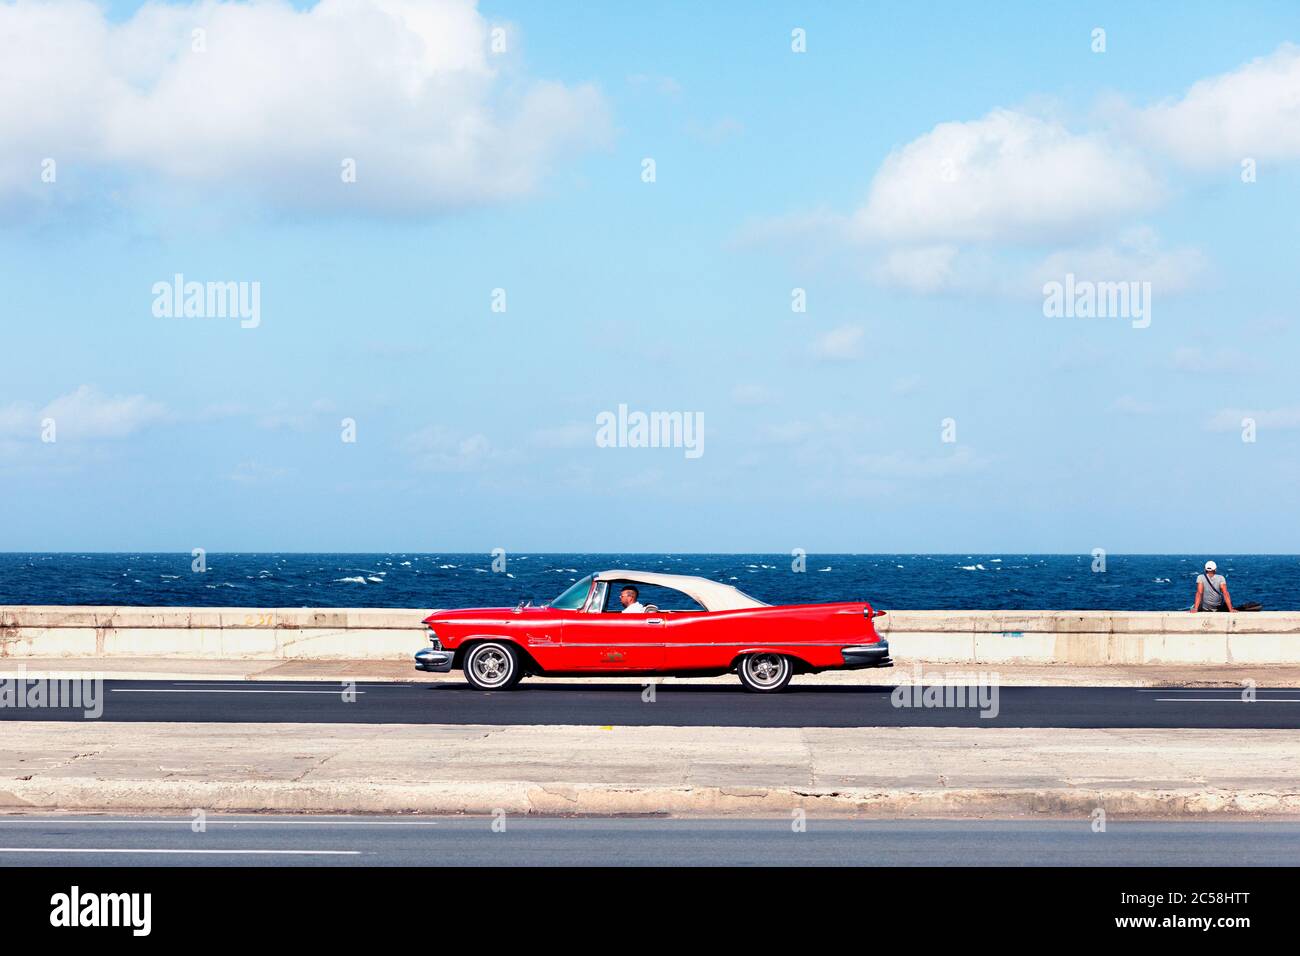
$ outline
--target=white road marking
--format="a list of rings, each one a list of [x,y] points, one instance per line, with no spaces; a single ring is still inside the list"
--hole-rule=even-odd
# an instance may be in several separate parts
[[[223,849],[127,848],[40,848],[36,847],[8,848],[0,847],[0,853],[65,853],[172,854],[245,855],[360,855],[360,851],[304,850],[277,850],[267,849],[227,850]]]
[[[315,678],[293,681],[278,680],[279,681],[250,678],[249,679],[207,682],[203,681],[168,681],[174,687],[226,687],[245,686],[249,684],[254,684],[265,687],[300,687],[305,684],[345,684],[361,683],[369,687],[397,688],[410,685],[396,683],[392,684],[378,684],[371,680],[326,680]]]
[[[1239,697],[1203,698],[1155,698],[1159,702],[1220,702],[1253,703],[1284,702],[1300,703],[1300,698],[1258,698],[1252,701],[1243,699]]]
[[[175,693],[216,694],[311,694],[326,695],[338,697],[347,691],[343,688],[336,690],[300,690],[278,689],[187,689],[183,688],[167,689],[134,689],[110,688],[112,693],[153,693],[170,694]],[[363,695],[367,691],[357,690],[349,692]]]
[[[1237,693],[1244,689],[1244,685],[1234,685],[1223,687],[1175,688],[1142,688],[1136,690],[1140,693]],[[1256,693],[1287,693],[1294,692],[1294,688],[1257,688]]]
[[[207,818],[207,826],[223,825],[227,826],[260,825],[282,826],[287,825],[328,826],[380,826],[384,825],[405,826],[428,826],[439,825],[441,821],[402,820],[386,821],[282,819],[252,820],[233,820]],[[190,826],[195,820],[191,817],[164,819],[68,819],[52,818],[30,819],[10,819],[0,816],[0,825],[159,825],[172,824]]]

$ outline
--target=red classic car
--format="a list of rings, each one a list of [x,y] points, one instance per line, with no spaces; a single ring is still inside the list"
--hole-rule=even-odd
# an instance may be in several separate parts
[[[658,675],[713,676],[734,671],[747,691],[767,693],[783,690],[794,674],[892,665],[887,642],[876,633],[872,618],[885,613],[864,602],[769,606],[726,584],[699,577],[611,569],[584,577],[547,605],[523,603],[513,608],[438,610],[425,617],[433,645],[416,653],[416,669],[439,672],[462,669],[469,684],[482,691],[511,689],[524,676]]]

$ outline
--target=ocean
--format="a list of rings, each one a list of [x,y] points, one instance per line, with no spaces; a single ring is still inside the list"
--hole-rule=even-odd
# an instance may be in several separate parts
[[[793,571],[794,558],[785,554],[508,554],[503,570],[494,570],[492,554],[441,553],[339,554],[210,553],[203,573],[192,571],[193,558],[188,553],[0,553],[0,605],[41,605],[442,608],[513,605],[526,599],[538,604],[556,597],[572,582],[593,571],[619,568],[698,575],[734,585],[761,600],[776,604],[867,600],[881,609],[1062,609],[1173,610],[1191,607],[1197,575],[1207,557],[1214,557],[1236,603],[1258,601],[1268,610],[1300,610],[1300,555],[1107,555],[1104,572],[1094,572],[1092,555],[944,554],[808,554],[803,572]]]

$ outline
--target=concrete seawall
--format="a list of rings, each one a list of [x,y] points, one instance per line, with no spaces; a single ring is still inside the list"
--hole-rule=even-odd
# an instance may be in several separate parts
[[[956,611],[898,610],[876,620],[897,659],[908,662],[984,665],[1051,663],[1087,666],[1162,664],[1300,664],[1300,611],[1194,615],[1184,612],[1058,611]],[[403,660],[426,643],[423,609],[289,609],[5,606],[0,607],[0,658],[125,658],[130,657],[249,660]]]
[[[892,611],[877,620],[877,627],[890,642],[893,655],[904,660],[977,664],[1056,663],[1086,666],[1160,664],[1300,664],[1300,612],[1223,613],[1088,611]]]

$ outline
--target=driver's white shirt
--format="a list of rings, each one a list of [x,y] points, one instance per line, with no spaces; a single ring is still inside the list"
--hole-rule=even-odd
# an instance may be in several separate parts
[[[645,608],[643,604],[638,601],[625,607],[622,613],[645,613]]]

